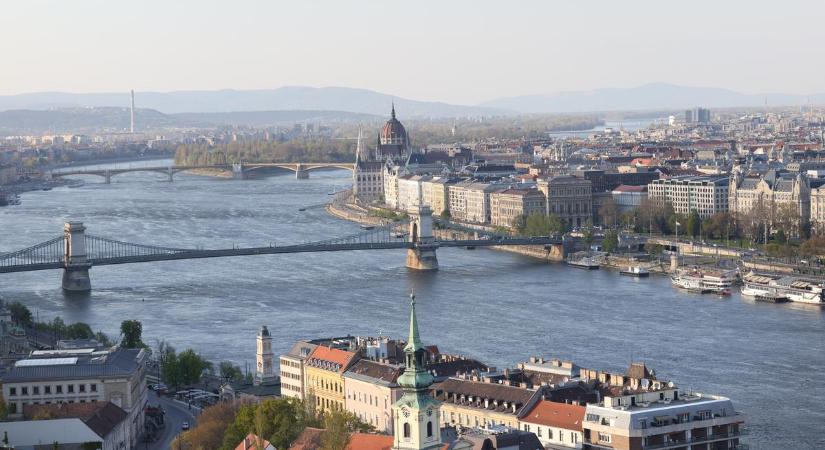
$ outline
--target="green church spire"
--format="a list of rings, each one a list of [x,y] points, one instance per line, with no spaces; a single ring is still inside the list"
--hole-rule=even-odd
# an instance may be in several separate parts
[[[399,377],[398,382],[400,386],[410,389],[419,390],[429,387],[433,382],[433,376],[426,370],[424,361],[425,351],[419,335],[419,330],[415,307],[415,295],[413,291],[410,296],[410,310],[409,333],[408,341],[404,348],[406,356],[406,367],[404,373]]]

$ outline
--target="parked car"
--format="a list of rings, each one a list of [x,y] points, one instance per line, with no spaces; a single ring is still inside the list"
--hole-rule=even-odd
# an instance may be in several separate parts
[[[189,422],[183,422],[181,428],[184,432],[185,431],[190,429],[190,425]]]

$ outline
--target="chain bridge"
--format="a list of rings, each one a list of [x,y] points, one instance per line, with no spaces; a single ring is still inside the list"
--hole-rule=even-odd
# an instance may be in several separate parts
[[[407,249],[406,266],[414,270],[438,270],[436,251],[438,247],[482,247],[512,245],[524,245],[543,246],[549,251],[554,246],[563,246],[562,238],[542,237],[522,238],[475,231],[471,239],[435,239],[432,232],[432,218],[429,208],[421,207],[410,211],[410,221],[385,224],[351,235],[313,242],[284,245],[270,244],[258,247],[237,247],[220,249],[180,248],[133,243],[87,234],[85,225],[80,222],[65,222],[62,235],[20,250],[0,254],[0,273],[23,272],[56,269],[63,269],[62,287],[68,291],[87,291],[91,289],[89,270],[94,266],[115,265],[159,261],[297,253],[369,250]],[[440,223],[440,227],[450,227],[445,223]],[[467,229],[455,229],[466,233]]]

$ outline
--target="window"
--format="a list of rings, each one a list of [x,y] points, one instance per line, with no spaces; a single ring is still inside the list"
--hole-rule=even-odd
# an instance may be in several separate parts
[[[45,387],[44,385],[44,393],[47,394],[51,394],[51,387],[50,385],[46,385]]]
[[[28,395],[28,387],[21,387],[21,395],[25,396]]]
[[[67,392],[70,393],[74,393],[74,386],[73,384],[69,384],[68,386],[67,384]]]
[[[433,425],[431,421],[427,423],[427,437],[432,437],[433,435]]]
[[[33,389],[33,395],[39,395],[40,393],[40,391],[39,386],[33,386],[32,391]]]
[[[61,385],[57,385],[56,388],[56,393],[60,394],[61,393],[63,392],[63,386]]]
[[[601,442],[610,443],[611,441],[611,435],[599,432],[598,435],[598,440]]]
[[[16,396],[17,394],[17,389],[15,387],[11,387],[9,390],[9,395],[12,396]]]
[[[406,438],[410,438],[411,436],[411,428],[409,423],[404,423],[403,428],[403,437]]]
[[[80,384],[79,387],[79,392],[86,392],[86,385],[84,384]]]

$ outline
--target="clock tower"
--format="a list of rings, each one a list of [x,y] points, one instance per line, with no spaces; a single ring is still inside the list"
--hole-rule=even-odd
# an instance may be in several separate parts
[[[428,394],[428,389],[433,383],[433,377],[425,368],[425,350],[420,340],[415,309],[415,296],[411,293],[410,312],[410,328],[408,341],[404,348],[406,365],[404,372],[397,381],[404,391],[403,396],[392,406],[394,425],[394,440],[393,450],[431,450],[440,449],[442,445],[440,435],[439,412],[440,403]]]

